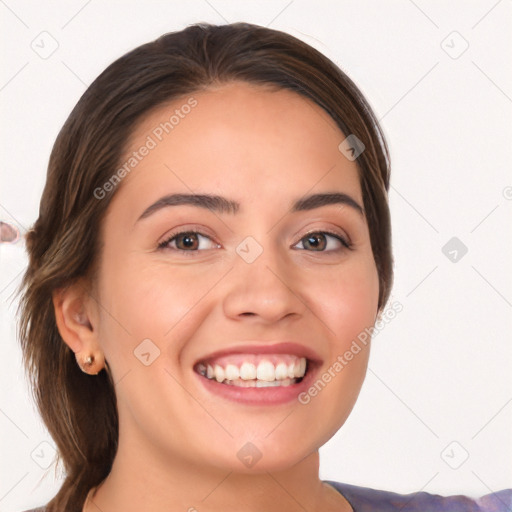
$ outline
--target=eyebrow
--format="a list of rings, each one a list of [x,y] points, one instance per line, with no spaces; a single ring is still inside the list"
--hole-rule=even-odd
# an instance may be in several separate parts
[[[170,194],[162,197],[145,209],[136,222],[148,217],[161,209],[173,206],[189,205],[206,209],[220,213],[225,213],[236,214],[240,208],[240,203],[218,195],[202,194]],[[329,205],[339,204],[348,206],[354,210],[362,216],[364,216],[364,209],[352,197],[344,193],[335,192],[331,193],[322,193],[314,194],[298,199],[292,206],[291,212],[306,211]]]

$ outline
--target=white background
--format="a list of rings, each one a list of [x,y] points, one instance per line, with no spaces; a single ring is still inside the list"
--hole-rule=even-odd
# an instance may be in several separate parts
[[[512,73],[510,62],[512,4],[507,0],[487,0],[456,2],[413,0],[236,2],[231,0],[163,1],[0,1],[0,10],[3,62],[0,72],[1,141],[0,218],[25,231],[37,218],[48,158],[56,135],[85,88],[111,62],[137,45],[199,21],[218,23],[246,21],[285,31],[306,41],[336,62],[360,87],[376,111],[389,142],[392,160],[391,203],[395,265],[395,284],[391,300],[399,301],[404,309],[374,339],[367,378],[353,412],[338,434],[321,449],[321,478],[407,493],[421,490],[433,493],[477,496],[512,486],[512,417],[511,340],[512,322],[511,221]],[[0,244],[0,387],[0,511],[11,512],[46,503],[58,490],[61,480],[54,480],[52,465],[46,472],[37,464],[50,464],[53,443],[41,423],[30,400],[17,341],[14,293],[27,263],[22,240],[15,244]],[[468,248],[468,253],[454,263],[441,250],[455,236]],[[59,46],[53,54],[44,59],[32,48],[51,48],[52,43]]]

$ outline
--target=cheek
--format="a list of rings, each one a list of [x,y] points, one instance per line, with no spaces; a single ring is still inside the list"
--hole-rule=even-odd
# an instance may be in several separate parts
[[[311,278],[310,289],[314,291],[310,295],[316,311],[330,330],[330,334],[334,337],[333,346],[340,350],[358,336],[366,328],[373,325],[377,314],[379,286],[378,275],[373,258],[362,258],[357,260],[353,260],[349,265],[328,271],[323,279]]]
[[[194,319],[193,310],[218,279],[211,271],[198,272],[197,267],[172,268],[161,262],[155,261],[148,265],[147,255],[117,259],[115,265],[104,265],[101,298],[105,305],[102,309],[102,339],[105,343],[105,349],[113,357],[130,361],[137,346],[145,339],[150,339],[162,350],[174,338],[178,332],[182,333]],[[180,348],[178,343],[172,343],[176,350]]]
[[[323,444],[343,425],[355,404],[365,378],[370,348],[370,339],[368,335],[368,328],[374,325],[377,312],[379,284],[377,271],[372,258],[361,258],[336,272],[331,269],[324,280],[311,280],[311,296],[316,307],[314,312],[330,330],[326,332],[329,340],[327,357],[317,379],[299,400],[301,404],[305,404],[310,416],[323,417],[323,431],[316,434]]]

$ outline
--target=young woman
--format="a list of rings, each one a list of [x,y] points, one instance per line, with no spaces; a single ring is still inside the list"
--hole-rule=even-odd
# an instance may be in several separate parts
[[[351,80],[322,54],[290,35],[254,25],[239,23],[220,26],[200,24],[163,36],[128,53],[109,66],[85,92],[62,129],[52,152],[38,219],[26,238],[30,260],[22,285],[20,340],[42,418],[55,442],[67,476],[59,492],[42,510],[47,512],[218,511],[508,510],[512,503],[512,491],[505,490],[477,500],[420,493],[403,495],[319,479],[318,449],[344,424],[356,401],[366,373],[370,343],[367,335],[387,305],[392,283],[391,229],[387,196],[390,174],[386,143],[371,108]]]

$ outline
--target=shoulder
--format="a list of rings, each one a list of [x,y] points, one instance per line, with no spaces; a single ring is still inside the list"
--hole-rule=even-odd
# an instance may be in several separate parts
[[[40,507],[24,511],[25,512],[45,512],[46,508],[47,507],[41,506],[43,507]]]
[[[479,498],[472,498],[462,495],[443,496],[424,492],[418,492],[407,494],[402,494],[326,480],[325,482],[329,484],[340,492],[352,506],[355,512],[368,512],[377,510],[381,512],[391,512],[400,510],[402,512],[440,512],[444,511],[457,512],[507,512],[512,510],[512,489],[507,489],[485,495]]]

